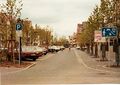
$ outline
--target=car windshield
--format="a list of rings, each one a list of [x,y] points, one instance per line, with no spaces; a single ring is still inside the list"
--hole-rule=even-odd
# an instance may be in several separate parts
[[[23,46],[22,49],[23,52],[34,52],[35,51],[35,47],[29,46]]]

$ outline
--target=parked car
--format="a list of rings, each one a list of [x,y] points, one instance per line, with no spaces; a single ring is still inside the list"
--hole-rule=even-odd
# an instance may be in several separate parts
[[[38,51],[37,51],[36,47],[32,46],[23,46],[22,49],[22,58],[28,59],[27,58],[34,60],[32,61],[34,61],[40,56]]]
[[[60,51],[60,47],[53,45],[55,46],[49,46],[48,48],[50,53],[51,52],[56,52]]]
[[[64,46],[60,46],[60,48],[62,51],[66,48]]]
[[[37,46],[22,46],[21,57],[21,59],[32,59],[34,61],[38,58],[43,55],[43,49]],[[19,49],[14,49],[14,54],[16,59],[19,59]],[[12,51],[11,50],[7,50],[7,55],[10,56],[12,55]]]
[[[22,46],[21,57],[22,61],[24,58],[24,60],[29,59],[33,59],[31,60],[36,61],[36,59],[40,56],[38,51],[37,50],[35,46]],[[14,50],[15,58],[18,59],[19,59],[19,49],[15,50],[17,49]],[[9,54],[9,56],[13,54],[11,52],[7,53]]]
[[[56,52],[60,51],[60,47],[58,46],[53,46],[53,48],[55,51]]]
[[[80,46],[77,46],[76,49],[80,50]]]
[[[42,52],[44,52],[43,48],[36,46],[34,46],[34,50],[39,57],[43,55],[44,53]]]
[[[51,46],[48,47],[48,52],[53,52],[53,50]]]
[[[46,55],[48,53],[48,49],[44,47],[41,47],[43,55]]]

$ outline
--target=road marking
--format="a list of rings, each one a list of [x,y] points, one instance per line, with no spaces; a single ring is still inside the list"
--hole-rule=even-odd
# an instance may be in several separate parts
[[[80,59],[80,57],[76,51],[74,49],[74,52],[80,64],[81,62],[86,68],[98,71],[102,72],[111,73],[111,72],[113,73],[117,73],[119,72],[111,71],[102,70],[90,67],[86,64],[85,63],[82,59],[81,57]]]

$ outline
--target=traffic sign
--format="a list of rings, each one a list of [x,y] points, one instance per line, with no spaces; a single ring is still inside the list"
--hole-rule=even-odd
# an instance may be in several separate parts
[[[22,24],[21,23],[17,23],[16,26],[16,30],[19,31],[17,30],[22,30]]]
[[[102,37],[116,37],[118,33],[118,31],[116,27],[103,27],[102,30]]]
[[[16,30],[16,37],[19,37],[17,38],[22,37],[22,30],[18,30],[17,32]]]
[[[94,42],[99,42],[101,40],[102,36],[102,35],[101,31],[97,30],[95,30],[94,35]]]
[[[95,30],[94,35],[94,42],[106,42],[106,38],[104,37],[102,37],[102,32],[99,30]]]

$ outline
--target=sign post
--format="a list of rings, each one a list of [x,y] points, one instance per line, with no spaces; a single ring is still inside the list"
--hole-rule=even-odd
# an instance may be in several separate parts
[[[22,24],[21,23],[17,23],[16,26],[16,32],[18,38],[19,38],[18,42],[19,40],[19,65],[21,65],[21,50],[22,52],[21,43],[22,31]]]
[[[115,38],[117,40],[114,41],[114,45],[112,46],[116,49],[115,52],[115,56],[116,60],[115,60],[118,67],[119,65],[119,40],[118,42],[119,36],[119,31],[117,27],[103,27],[102,30],[102,36],[108,38]]]

